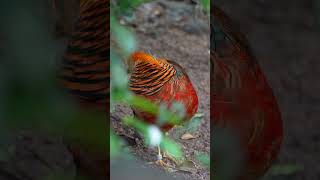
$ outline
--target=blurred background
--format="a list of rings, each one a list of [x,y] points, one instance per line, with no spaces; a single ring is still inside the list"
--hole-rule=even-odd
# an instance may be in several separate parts
[[[247,0],[242,1],[228,0],[215,0],[214,3],[228,14],[238,25],[240,29],[247,37],[260,65],[264,72],[278,100],[284,123],[284,142],[279,159],[264,179],[269,180],[316,180],[320,179],[320,152],[319,114],[320,106],[319,85],[318,81],[320,65],[318,59],[320,55],[318,44],[320,39],[319,8],[320,1],[316,0],[304,1],[297,0],[285,1]]]
[[[107,151],[107,145],[106,141],[108,132],[105,113],[101,113],[89,108],[85,110],[72,100],[62,89],[57,74],[62,70],[60,65],[66,46],[66,41],[70,36],[78,10],[79,2],[74,1],[64,4],[59,1],[51,1],[34,0],[21,2],[13,0],[9,2],[3,2],[0,8],[0,19],[4,23],[0,30],[1,43],[0,50],[0,71],[1,75],[0,88],[0,160],[0,179],[9,180],[23,180],[27,179],[34,180],[64,179],[69,180],[85,178],[75,162],[74,154],[68,147],[72,144],[93,154],[97,154],[103,157]]]

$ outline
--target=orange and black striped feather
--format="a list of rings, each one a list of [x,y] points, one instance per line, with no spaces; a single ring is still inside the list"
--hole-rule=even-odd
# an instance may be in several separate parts
[[[168,62],[160,61],[159,62],[160,66],[158,65],[143,62],[139,62],[135,67],[133,73],[131,74],[129,86],[131,91],[139,95],[145,95],[149,96],[155,94],[160,91],[162,87],[176,75],[176,70],[173,65]]]
[[[86,102],[97,103],[101,103],[105,104],[109,98],[109,84],[110,78],[109,65],[110,67],[109,58],[109,47],[108,43],[109,39],[109,24],[108,20],[109,12],[109,2],[106,0],[101,0],[97,1],[87,1],[81,4],[79,17],[67,47],[63,61],[63,69],[60,77],[65,88],[73,95]]]

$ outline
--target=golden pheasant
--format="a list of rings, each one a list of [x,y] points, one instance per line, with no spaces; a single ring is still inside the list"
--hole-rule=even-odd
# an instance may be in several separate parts
[[[252,180],[257,179],[263,175],[271,165],[276,158],[282,142],[283,134],[281,116],[276,99],[270,87],[255,58],[251,52],[245,36],[238,31],[230,19],[225,14],[225,13],[216,7],[213,7],[213,24],[211,24],[211,60],[212,64],[211,95],[211,114],[214,127],[226,128],[234,132],[239,139],[244,152],[244,157],[245,165],[244,169],[238,178],[242,180]]]
[[[109,111],[109,62],[109,0],[84,0],[80,2],[80,8],[79,16],[66,49],[62,64],[62,70],[60,75],[60,79],[64,88],[69,91],[72,95],[84,105],[88,106],[90,108],[93,106],[103,108],[102,112],[108,115]],[[86,171],[86,174],[93,176],[107,177],[109,171],[107,154],[96,154],[92,152],[87,152],[82,147],[70,146],[70,149],[74,156],[76,163],[81,171]],[[106,134],[108,131],[108,124],[106,119]]]
[[[184,121],[189,120],[197,112],[198,106],[198,98],[195,90],[185,70],[181,66],[174,62],[161,58],[157,58],[143,52],[134,52],[129,59],[129,69],[131,70],[131,74],[129,84],[130,90],[136,94],[145,98],[158,105],[165,103],[169,107],[175,102],[181,103],[185,109],[185,114]],[[149,114],[138,109],[133,108],[134,114],[139,118],[149,124],[156,124],[157,119],[155,115]],[[160,127],[163,132],[166,132],[172,128],[175,124],[165,123]],[[165,165],[161,159],[161,154],[159,146],[159,152],[158,161],[161,165]]]

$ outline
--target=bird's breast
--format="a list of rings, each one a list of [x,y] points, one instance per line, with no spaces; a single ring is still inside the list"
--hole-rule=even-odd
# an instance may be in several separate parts
[[[164,104],[169,108],[171,107],[174,102],[176,102],[180,103],[184,106],[186,114],[184,120],[188,120],[197,112],[198,106],[198,99],[197,94],[191,82],[187,77],[183,76],[179,77],[181,78],[174,78],[165,84],[158,93],[154,94],[151,96],[143,95],[146,99],[150,100],[156,104],[161,105],[159,104]],[[152,124],[156,124],[156,116],[151,115],[147,113],[142,112],[136,109],[134,109],[135,114],[140,118],[145,121]],[[174,124],[164,124],[161,128],[163,129],[162,130],[166,131],[172,128]]]

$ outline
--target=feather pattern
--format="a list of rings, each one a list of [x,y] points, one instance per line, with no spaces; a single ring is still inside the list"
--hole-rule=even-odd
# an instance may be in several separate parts
[[[93,0],[89,1],[81,1],[80,8],[80,16],[76,24],[75,29],[69,42],[67,47],[63,61],[63,70],[61,74],[61,79],[64,87],[74,95],[84,101],[93,103],[104,104],[107,102],[109,95],[109,82],[110,78],[109,67],[109,47],[108,43],[109,39],[108,21],[109,9],[107,0],[102,0],[96,1]]]
[[[110,77],[109,44],[109,0],[82,0],[80,3],[80,14],[76,23],[65,52],[62,63],[62,70],[60,74],[60,79],[64,88],[67,90],[84,104],[89,106],[96,105],[103,108],[104,112],[108,115],[109,111],[109,81]],[[69,149],[73,156],[79,172],[86,176],[90,176],[90,178],[97,179],[106,178],[109,174],[108,154],[95,153],[93,152],[94,148],[86,148],[76,143],[69,144]],[[108,130],[106,123],[106,134]]]
[[[148,99],[157,104],[166,104],[169,108],[173,102],[179,102],[184,105],[186,111],[186,115],[184,120],[188,120],[196,113],[198,106],[198,98],[195,90],[185,70],[178,64],[174,62],[165,59],[157,58],[142,52],[135,52],[131,57],[129,64],[133,64],[132,71],[130,78],[129,86],[131,91],[132,91],[137,95],[142,96]],[[152,124],[156,124],[156,116],[140,111],[139,109],[133,108],[135,115],[147,122]],[[169,130],[175,125],[167,123],[161,126],[161,130],[165,131]]]
[[[145,95],[152,95],[160,91],[163,86],[175,76],[176,72],[175,68],[170,64],[164,61],[159,61],[158,64],[152,64],[144,62],[138,62],[135,67],[135,71],[131,74],[129,87],[130,85],[130,90],[136,93],[136,94]]]

